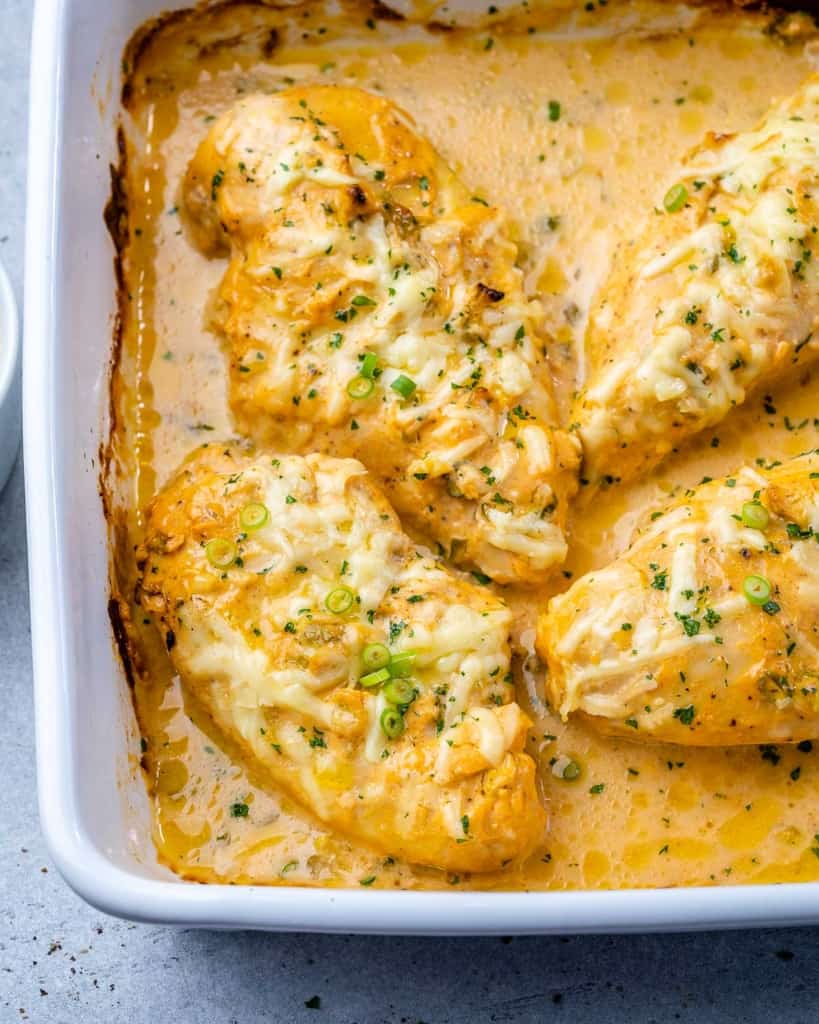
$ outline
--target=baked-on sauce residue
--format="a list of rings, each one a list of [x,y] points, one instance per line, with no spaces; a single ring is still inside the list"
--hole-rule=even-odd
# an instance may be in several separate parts
[[[178,208],[179,187],[188,161],[211,121],[240,95],[311,82],[350,84],[380,93],[402,105],[474,192],[505,208],[519,245],[529,292],[542,298],[557,345],[553,353],[558,395],[568,397],[583,372],[582,340],[587,310],[617,242],[628,238],[667,183],[668,168],[706,132],[748,129],[776,97],[794,90],[811,68],[814,24],[804,16],[739,10],[727,5],[694,6],[641,3],[523,5],[507,15],[493,7],[466,26],[442,29],[443,12],[426,28],[422,16],[401,21],[382,9],[342,3],[274,7],[236,2],[175,15],[139,33],[126,54],[123,116],[128,240],[122,249],[122,345],[114,374],[111,500],[114,511],[114,574],[118,591],[127,601],[134,584],[133,550],[143,535],[142,509],[193,446],[234,434],[226,402],[226,362],[218,341],[205,327],[208,297],[225,270],[223,259],[206,260],[188,241]],[[518,699],[535,719],[529,749],[538,762],[550,823],[543,846],[526,863],[493,875],[455,876],[394,862],[327,831],[242,765],[182,691],[148,615],[131,606],[135,701],[153,810],[154,836],[160,859],[185,878],[207,881],[420,888],[559,889],[819,880],[819,745],[714,749],[651,746],[603,737],[583,723],[564,724],[543,704],[542,670],[533,656],[533,602],[503,588],[516,613]],[[680,490],[754,460],[783,458],[819,445],[818,390],[815,370],[754,400],[639,484],[609,489],[602,500],[579,502],[571,523],[571,551],[563,580],[604,564],[625,547],[633,527]],[[551,765],[568,757],[582,768],[573,781],[557,777]]]

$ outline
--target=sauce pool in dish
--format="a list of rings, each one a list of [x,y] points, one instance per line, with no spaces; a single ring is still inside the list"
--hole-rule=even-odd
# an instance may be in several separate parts
[[[522,257],[525,289],[545,306],[556,397],[566,418],[572,394],[585,375],[582,341],[587,314],[618,242],[630,240],[668,182],[669,169],[709,130],[742,131],[758,121],[774,98],[789,95],[812,70],[813,24],[806,18],[725,8],[621,3],[575,13],[568,6],[485,16],[474,26],[447,30],[376,16],[359,6],[300,5],[284,10],[237,3],[168,18],[143,34],[126,55],[123,186],[129,240],[122,246],[122,344],[112,382],[115,415],[109,488],[113,512],[115,581],[129,611],[135,701],[160,858],[184,877],[202,881],[421,888],[556,889],[813,880],[819,877],[819,748],[808,742],[793,746],[703,749],[639,744],[601,735],[583,721],[564,722],[546,706],[543,671],[534,651],[535,621],[550,592],[497,588],[513,610],[517,700],[534,721],[527,748],[535,759],[549,823],[544,841],[529,859],[498,872],[467,875],[414,866],[378,854],[320,826],[295,803],[263,784],[179,684],[149,613],[127,600],[134,590],[133,550],[144,540],[144,509],[195,446],[236,433],[228,411],[225,354],[208,325],[208,302],[226,270],[226,259],[206,259],[191,242],[180,216],[180,186],[190,159],[215,119],[244,95],[318,83],[357,86],[397,102],[476,195],[504,209]],[[687,488],[761,458],[766,464],[819,445],[816,372],[804,371],[748,403],[642,480],[576,499],[570,525],[568,561],[550,589],[564,591],[575,577],[609,562],[626,548],[633,528]]]

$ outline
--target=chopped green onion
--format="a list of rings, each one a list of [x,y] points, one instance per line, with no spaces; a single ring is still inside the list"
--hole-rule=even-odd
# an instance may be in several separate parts
[[[757,605],[763,605],[769,600],[772,588],[770,583],[765,577],[758,575],[748,575],[743,582],[743,591],[745,596],[750,603]]]
[[[237,554],[237,549],[234,543],[226,539],[217,537],[210,540],[205,544],[205,552],[209,562],[216,568],[225,569],[231,566],[235,561]]]
[[[361,364],[359,372],[360,376],[369,379],[373,378],[376,369],[378,365],[378,357],[376,354],[367,352],[361,358]]]
[[[581,768],[578,762],[573,760],[569,760],[562,770],[561,777],[567,781],[573,781],[579,778],[581,772]]]
[[[392,655],[388,666],[391,677],[396,678],[396,677],[403,678],[407,677],[411,674],[414,661],[416,657],[416,653],[412,651],[402,651]]]
[[[370,396],[373,392],[375,386],[373,380],[361,375],[353,377],[348,383],[346,389],[348,395],[354,399],[364,399]]]
[[[380,726],[385,735],[390,739],[395,739],[401,736],[405,730],[405,724],[404,719],[400,712],[394,708],[387,708],[382,713],[380,717]]]
[[[334,614],[344,614],[351,608],[355,599],[355,594],[349,587],[343,586],[339,586],[328,593],[325,599],[325,607]]]
[[[358,295],[353,297],[351,301],[352,305],[358,307],[369,306],[373,306],[376,304],[373,299],[365,295]]]
[[[268,509],[264,504],[256,502],[246,504],[241,510],[239,518],[242,527],[247,530],[254,530],[259,528],[267,522],[269,515]]]
[[[416,691],[413,685],[408,679],[400,678],[393,678],[384,686],[383,693],[385,698],[390,704],[397,705],[406,705],[410,703],[415,699]]]
[[[741,516],[743,524],[747,527],[761,531],[765,530],[769,522],[769,513],[765,506],[756,500],[743,503]]]
[[[670,213],[679,212],[687,202],[688,194],[686,187],[682,184],[676,184],[669,189],[664,197],[663,204],[666,211]]]
[[[360,684],[366,688],[373,688],[387,681],[390,677],[388,669],[385,667],[375,671],[371,672],[363,676],[359,680]]]
[[[388,648],[383,643],[373,643],[365,646],[362,652],[362,666],[369,671],[374,671],[386,667],[390,661],[390,653]]]
[[[391,388],[402,396],[405,400],[410,398],[416,389],[416,383],[405,375],[401,374],[390,384]]]

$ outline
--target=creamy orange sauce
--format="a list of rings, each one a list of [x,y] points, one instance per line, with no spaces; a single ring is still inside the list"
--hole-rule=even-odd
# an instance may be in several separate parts
[[[282,10],[241,4],[168,22],[128,57],[126,115],[129,244],[124,249],[123,346],[112,384],[116,419],[111,496],[118,528],[115,569],[120,594],[133,593],[132,549],[142,537],[141,510],[192,446],[233,433],[226,400],[226,364],[217,339],[203,328],[209,294],[224,273],[224,260],[206,260],[187,240],[176,204],[184,169],[209,123],[241,94],[315,81],[351,84],[382,93],[401,104],[475,192],[506,209],[520,245],[529,291],[542,297],[554,337],[553,366],[563,404],[583,374],[582,337],[588,306],[619,240],[628,238],[667,185],[672,163],[706,131],[750,127],[774,98],[792,91],[811,68],[812,35],[771,30],[772,15],[615,2],[573,16],[554,3],[539,13],[530,7],[507,22],[488,14],[476,26],[447,32],[370,16],[368,8],[309,5]],[[563,724],[542,702],[542,670],[531,655],[534,600],[505,590],[517,613],[518,699],[535,718],[529,748],[538,761],[551,824],[542,847],[529,861],[496,875],[452,876],[391,862],[328,832],[233,758],[202,712],[185,699],[148,616],[132,608],[137,683],[133,695],[143,736],[144,764],[154,807],[154,836],[160,858],[186,878],[256,883],[426,888],[560,889],[819,880],[819,748],[710,750],[643,745],[605,738],[584,724]],[[612,489],[575,509],[568,572],[576,575],[606,562],[625,547],[633,526],[677,489],[756,460],[786,457],[819,444],[819,386],[807,373],[753,402],[639,485]],[[575,782],[555,778],[550,763],[566,755],[583,766]],[[237,800],[250,805],[247,817],[230,816]]]

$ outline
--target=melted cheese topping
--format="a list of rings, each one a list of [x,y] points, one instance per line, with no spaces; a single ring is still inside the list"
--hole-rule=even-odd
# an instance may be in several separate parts
[[[534,787],[534,762],[521,752],[528,720],[511,700],[508,645],[511,614],[488,590],[457,580],[433,560],[415,550],[359,462],[319,456],[244,455],[230,447],[205,446],[192,457],[151,506],[139,585],[142,606],[159,617],[171,657],[186,685],[225,733],[235,739],[263,772],[306,804],[320,819],[392,854],[439,868],[491,870],[528,853],[541,834],[545,820]],[[390,707],[388,686],[372,688],[359,681],[367,675],[361,652],[374,642],[388,646],[394,657],[411,657],[413,694],[401,715],[407,731],[390,740],[381,725],[381,714]],[[242,526],[247,510],[265,513],[258,527]],[[347,780],[344,787],[325,785],[328,778]]]
[[[553,599],[539,626],[539,646],[549,665],[548,688],[563,716],[577,709],[603,721],[608,728],[678,743],[705,745],[792,742],[814,738],[819,730],[819,611],[814,583],[819,576],[819,535],[815,534],[810,514],[819,500],[819,457],[814,452],[763,473],[746,469],[725,480],[708,483],[656,520],[614,564],[579,580],[565,593]],[[768,517],[762,530],[741,525],[748,506]]]
[[[812,76],[793,97],[775,106],[756,130],[712,139],[689,156],[677,173],[677,183],[666,193],[665,210],[656,208],[637,246],[621,255],[592,315],[588,342],[593,367],[574,417],[584,444],[585,472],[592,479],[634,476],[687,437],[720,421],[752,391],[770,383],[796,363],[804,365],[819,357],[819,334],[814,338],[819,312],[819,265],[812,260],[819,210],[815,194],[819,178],[819,76]]]

